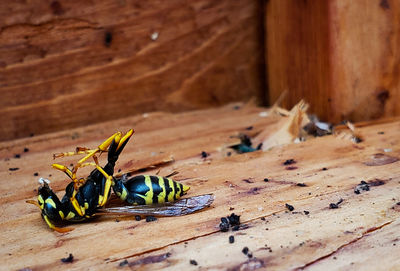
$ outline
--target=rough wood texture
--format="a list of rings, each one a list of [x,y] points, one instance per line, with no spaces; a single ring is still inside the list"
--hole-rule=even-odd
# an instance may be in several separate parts
[[[0,96],[0,140],[5,140],[67,129],[139,113],[161,110],[166,111],[181,111],[218,105],[231,101],[245,100],[253,97],[262,100],[264,80],[263,70],[262,20],[260,16],[261,1],[203,0],[194,2],[181,0],[161,1],[144,1],[136,0],[124,1],[104,0],[92,2],[64,1],[35,1],[27,3],[18,1],[1,1],[0,6]]]
[[[238,132],[250,132],[255,134],[280,120],[277,116],[261,114],[262,108],[229,106],[224,108],[178,114],[152,113],[145,117],[139,116],[83,128],[30,138],[0,143],[0,205],[0,254],[3,270],[27,268],[35,270],[113,269],[154,270],[165,268],[173,270],[207,268],[215,270],[253,270],[261,268],[272,270],[305,269],[328,269],[395,270],[400,268],[400,237],[398,229],[400,221],[400,172],[397,161],[400,156],[400,119],[356,128],[365,140],[358,144],[331,135],[266,151],[223,157],[219,150],[234,140],[230,137]],[[59,234],[48,229],[35,206],[27,205],[24,201],[35,197],[38,177],[33,176],[34,171],[51,179],[53,188],[60,192],[66,185],[65,175],[50,169],[53,153],[72,149],[76,146],[95,146],[115,130],[126,130],[133,127],[137,132],[124,151],[117,166],[125,172],[147,166],[172,155],[176,161],[150,171],[165,175],[175,170],[180,171],[176,179],[191,186],[190,195],[214,192],[215,200],[212,208],[189,216],[177,218],[160,218],[155,222],[135,221],[130,217],[122,217],[118,223],[114,217],[103,217],[91,222],[74,225],[75,230],[67,234]],[[241,215],[242,230],[220,233],[218,226],[220,218],[234,212]],[[370,184],[370,190],[355,194],[354,189],[363,179]],[[73,253],[75,261],[65,265],[59,260],[69,255]],[[246,245],[254,257],[249,258],[241,252]],[[297,162],[288,168],[283,163],[286,159],[293,159]],[[329,209],[330,203],[335,203],[343,199],[338,209]],[[200,151],[210,152],[208,159],[201,158]],[[295,206],[294,212],[288,212],[285,203]],[[75,157],[59,161],[69,165]],[[235,242],[231,245],[227,238],[234,234]],[[195,260],[199,266],[191,265],[189,260]],[[21,154],[21,158],[14,158],[14,154]],[[20,167],[15,171],[8,171],[14,167]]]
[[[400,25],[399,21],[400,5],[398,1],[385,0],[377,1],[365,0],[348,2],[339,0],[329,1],[301,1],[283,0],[283,1],[266,1],[266,53],[269,95],[270,102],[276,100],[282,91],[289,90],[283,105],[289,108],[303,98],[311,104],[311,110],[324,120],[338,122],[347,119],[354,121],[373,119],[381,117],[395,116],[400,114],[400,107],[397,102],[400,94],[399,68],[400,62]]]

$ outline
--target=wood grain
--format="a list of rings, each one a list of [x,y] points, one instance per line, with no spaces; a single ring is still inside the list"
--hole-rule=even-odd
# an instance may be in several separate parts
[[[67,129],[150,111],[181,111],[208,107],[255,97],[260,101],[263,96],[263,76],[262,21],[260,17],[260,1],[234,1],[230,0],[216,1],[204,0],[191,2],[181,0],[163,1],[119,1],[103,0],[94,2],[58,1],[32,1],[28,4],[16,1],[2,2],[0,6],[0,120],[0,140],[5,140]]]
[[[303,98],[311,105],[311,111],[324,120],[337,123],[343,120],[359,121],[400,115],[400,108],[397,103],[400,93],[400,84],[398,79],[400,60],[399,54],[400,40],[399,5],[398,1],[385,0],[377,1],[364,0],[355,2],[333,1],[266,1],[266,54],[269,95],[271,101],[276,100],[282,91],[289,90],[284,103],[287,107],[291,107]]]
[[[226,157],[219,151],[232,141],[232,136],[253,125],[252,134],[278,122],[279,116],[260,114],[266,109],[247,106],[232,106],[222,108],[176,114],[154,113],[52,134],[0,143],[0,188],[3,192],[0,198],[0,253],[3,270],[27,268],[45,270],[57,269],[62,270],[90,269],[95,270],[114,269],[155,270],[163,268],[175,269],[252,270],[266,268],[274,270],[315,268],[321,265],[332,269],[356,267],[365,270],[386,270],[400,268],[399,257],[390,256],[390,261],[371,261],[370,255],[398,255],[399,238],[397,229],[400,217],[399,201],[400,181],[399,161],[373,166],[369,163],[378,153],[400,158],[400,119],[385,123],[372,124],[357,128],[365,140],[359,144],[333,136],[328,136],[272,149],[267,152],[256,152]],[[75,230],[67,234],[59,234],[48,229],[35,206],[27,205],[24,201],[35,197],[36,179],[35,172],[52,180],[51,186],[58,192],[64,189],[66,181],[64,175],[50,169],[53,153],[72,149],[76,146],[95,146],[116,129],[124,131],[133,127],[136,133],[119,159],[117,167],[125,171],[147,165],[152,158],[154,162],[172,154],[176,162],[149,171],[166,175],[175,170],[179,171],[176,179],[191,186],[190,195],[214,193],[215,201],[211,208],[186,217],[160,218],[155,222],[135,221],[130,217],[121,217],[118,222],[112,217],[102,217],[90,222],[73,225]],[[236,232],[220,232],[218,226],[220,218],[233,212],[240,215],[242,224],[248,226]],[[355,194],[354,189],[363,179],[370,184],[370,190]],[[59,261],[70,253],[74,254],[73,264],[64,264]],[[295,159],[295,168],[289,169],[282,163],[288,159]],[[246,245],[254,257],[249,258],[241,252]],[[329,209],[329,204],[336,202],[343,199],[338,209]],[[200,157],[201,150],[211,154],[206,160]],[[231,234],[235,236],[235,243],[229,245],[228,238]],[[295,206],[293,213],[287,210],[285,203]],[[57,162],[74,163],[74,157]],[[13,167],[20,167],[15,171],[8,171]],[[194,259],[199,265],[189,264]]]

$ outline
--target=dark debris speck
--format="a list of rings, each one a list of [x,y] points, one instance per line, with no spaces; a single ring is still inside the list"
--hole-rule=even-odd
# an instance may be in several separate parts
[[[364,181],[361,181],[359,185],[358,183],[357,185],[354,189],[354,193],[356,194],[360,194],[362,190],[363,191],[369,191],[370,189],[370,187],[368,183]]]
[[[37,172],[36,172],[32,175],[37,176],[40,174]]]
[[[306,215],[307,215],[311,212],[305,210],[304,213]]]
[[[153,216],[147,216],[146,218],[146,222],[150,222],[158,220],[157,219],[157,218]]]
[[[118,266],[122,267],[128,265],[128,262],[126,259],[118,264],[120,265]]]
[[[191,261],[190,259],[190,264],[193,265],[197,266],[198,265],[197,261],[192,259]]]
[[[296,163],[297,162],[293,159],[288,159],[282,164],[285,165],[291,165]]]
[[[264,178],[263,182],[264,181],[265,182],[269,182],[269,179],[268,178]]]
[[[16,171],[20,169],[17,167],[12,167],[14,168],[9,168],[9,171]]]
[[[226,232],[228,231],[230,226],[229,223],[228,219],[224,217],[221,218],[221,224],[220,222],[219,227],[222,232]]]
[[[285,206],[289,211],[293,211],[295,208],[291,205],[286,203]]]
[[[62,257],[61,262],[66,263],[72,263],[74,260],[74,258],[72,254],[70,253],[68,257],[67,258],[63,258]]]
[[[29,152],[29,148],[25,147],[23,151],[26,153],[27,152]]]
[[[242,253],[246,255],[247,255],[249,251],[248,247],[244,247],[242,250]]]
[[[343,201],[343,199],[341,199],[336,203],[330,203],[329,205],[329,209],[335,209],[339,208],[339,206]]]
[[[232,243],[230,244],[234,243],[235,240],[233,235],[229,236],[229,243]]]
[[[201,157],[203,158],[207,158],[209,155],[207,152],[203,151],[201,153]]]
[[[296,185],[300,187],[305,187],[308,186],[304,183],[297,183]]]
[[[241,228],[239,227],[241,226],[237,225],[232,227],[232,231],[237,231]]]
[[[135,218],[136,221],[140,221],[141,220],[141,216],[140,215],[136,215]]]
[[[22,157],[21,156],[20,154],[16,154],[15,153],[14,158],[18,159]]]
[[[233,212],[228,218],[229,222],[231,226],[238,225],[240,225],[240,217],[239,215],[235,215]]]
[[[233,213],[231,213],[231,215],[227,217],[222,217],[220,222],[219,227],[222,232],[227,232],[232,225],[232,231],[239,230],[240,228],[240,216]]]

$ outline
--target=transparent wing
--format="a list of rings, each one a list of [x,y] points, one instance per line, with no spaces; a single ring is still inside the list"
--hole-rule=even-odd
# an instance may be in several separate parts
[[[210,206],[214,200],[214,196],[211,194],[207,194],[181,199],[175,202],[156,205],[139,205],[133,206],[113,207],[100,209],[95,213],[100,214],[130,215],[142,215],[165,216],[180,216],[190,214]]]

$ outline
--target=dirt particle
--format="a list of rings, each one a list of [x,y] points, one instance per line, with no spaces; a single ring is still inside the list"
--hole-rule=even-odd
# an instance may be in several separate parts
[[[64,258],[61,259],[61,262],[66,263],[73,263],[74,259],[73,255],[70,253],[68,257]]]
[[[252,180],[248,179],[244,179],[241,181],[248,183],[254,183]]]
[[[228,219],[226,217],[222,217],[221,220],[221,224],[220,222],[219,227],[222,232],[226,232],[228,231],[230,226],[229,223]]]
[[[264,178],[263,182],[264,181],[265,182],[269,182],[269,179],[268,178]]]
[[[233,235],[229,236],[229,243],[232,243],[230,244],[234,243],[235,240]]]
[[[249,251],[248,247],[244,247],[242,250],[242,253],[246,255],[247,255]]]
[[[207,152],[203,151],[201,153],[201,157],[203,158],[207,158],[209,155]]]
[[[362,190],[363,191],[369,191],[370,189],[369,184],[367,182],[363,181],[361,181],[359,185],[358,183],[357,185],[354,189],[354,193],[356,194],[360,194]]]
[[[36,172],[32,175],[37,176],[40,174],[37,172]]]
[[[119,263],[119,266],[122,267],[128,265],[129,262],[125,259],[125,260]]]
[[[300,187],[305,187],[308,186],[304,183],[297,183],[296,185]]]
[[[322,170],[324,171],[329,170],[325,167],[323,167]]]
[[[12,167],[14,168],[9,168],[9,171],[16,171],[20,169],[17,167]]]
[[[14,158],[18,159],[22,157],[21,156],[20,154],[16,154],[15,153]]]
[[[140,221],[141,220],[141,216],[140,215],[136,215],[135,218],[136,221]]]
[[[297,162],[293,159],[288,159],[282,164],[285,165],[291,165],[296,163]]]
[[[287,169],[285,170],[294,170],[299,168],[295,166],[289,166],[285,168]]]
[[[157,218],[153,216],[147,216],[146,218],[146,222],[150,222],[158,220],[157,219]]]
[[[23,151],[26,153],[27,152],[29,152],[29,148],[27,148],[25,147]]]
[[[233,212],[228,218],[229,222],[231,226],[238,225],[240,225],[240,217],[239,215],[235,215]]]
[[[197,266],[198,264],[196,260],[191,259],[190,262],[191,265],[193,265]]]
[[[335,209],[339,208],[339,206],[343,201],[342,197],[337,203],[330,203],[329,205],[329,209]]]
[[[311,212],[305,210],[304,213],[306,215],[307,215]]]
[[[291,205],[286,203],[285,206],[289,211],[293,211],[295,208]]]

